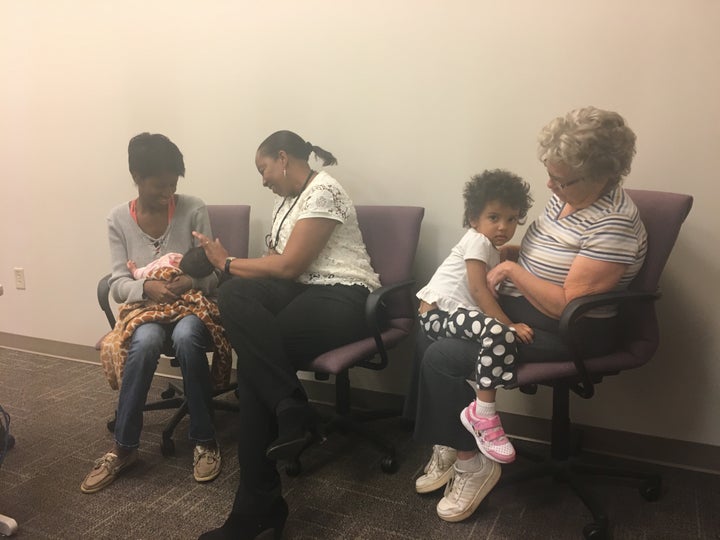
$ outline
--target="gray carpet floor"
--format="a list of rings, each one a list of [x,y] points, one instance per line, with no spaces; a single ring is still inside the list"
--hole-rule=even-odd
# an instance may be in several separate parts
[[[111,487],[92,495],[81,494],[79,484],[96,459],[112,446],[112,437],[105,424],[114,412],[116,393],[110,389],[97,365],[0,348],[0,404],[11,416],[10,430],[17,442],[0,467],[0,512],[15,519],[19,525],[17,539],[193,539],[206,530],[221,525],[230,509],[239,474],[234,445],[237,438],[233,413],[218,411],[216,419],[223,456],[223,471],[218,479],[205,485],[194,482],[191,471],[192,447],[187,440],[187,420],[182,421],[175,434],[176,452],[173,457],[162,457],[159,448],[163,426],[172,411],[146,412],[139,463],[124,473]],[[326,443],[309,449],[303,456],[303,473],[295,478],[283,477],[283,491],[291,510],[284,537],[290,539],[482,539],[561,539],[582,538],[582,527],[592,519],[565,484],[542,479],[496,488],[471,518],[459,524],[444,523],[436,516],[435,506],[442,493],[420,496],[414,492],[414,478],[419,474],[429,454],[429,447],[415,443],[407,427],[395,419],[377,422],[378,430],[397,444],[401,469],[391,476],[380,471],[380,454],[367,444],[347,435],[333,434]],[[597,484],[596,495],[607,506],[613,539],[720,539],[720,476],[691,471],[647,466],[662,471],[664,484],[661,500],[650,503],[640,497],[636,489],[620,484]],[[154,400],[165,386],[167,379],[156,377],[150,394]]]

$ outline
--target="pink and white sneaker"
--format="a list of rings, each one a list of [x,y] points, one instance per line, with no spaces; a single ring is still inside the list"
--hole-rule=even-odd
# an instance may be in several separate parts
[[[499,416],[496,414],[490,417],[476,416],[475,411],[475,403],[474,401],[462,411],[460,417],[461,421],[467,430],[475,437],[478,448],[485,456],[494,461],[505,464],[515,461],[516,453],[514,447],[507,437],[502,426]]]

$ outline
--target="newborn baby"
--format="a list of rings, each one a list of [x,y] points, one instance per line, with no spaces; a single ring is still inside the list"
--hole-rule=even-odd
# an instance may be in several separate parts
[[[145,266],[138,268],[135,262],[131,260],[127,261],[127,266],[132,274],[134,279],[142,279],[147,278],[152,271],[159,268],[168,267],[178,268],[184,273],[194,278],[200,278],[205,277],[214,271],[214,268],[207,258],[203,247],[193,247],[184,254],[181,254],[172,252],[164,255]]]

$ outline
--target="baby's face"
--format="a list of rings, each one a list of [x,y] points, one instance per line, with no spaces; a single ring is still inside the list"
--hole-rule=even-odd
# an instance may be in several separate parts
[[[500,247],[509,241],[513,236],[519,220],[519,210],[505,205],[498,201],[490,201],[485,206],[481,214],[469,223],[478,232],[486,236],[495,247]]]
[[[170,254],[169,259],[168,261],[170,266],[175,267],[179,267],[180,262],[182,259],[182,255],[180,254],[172,253],[174,254]]]

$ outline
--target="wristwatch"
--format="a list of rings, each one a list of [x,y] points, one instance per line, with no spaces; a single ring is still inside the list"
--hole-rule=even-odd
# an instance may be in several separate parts
[[[236,257],[227,257],[225,261],[224,270],[225,274],[230,275],[230,265],[232,261],[236,259]]]

